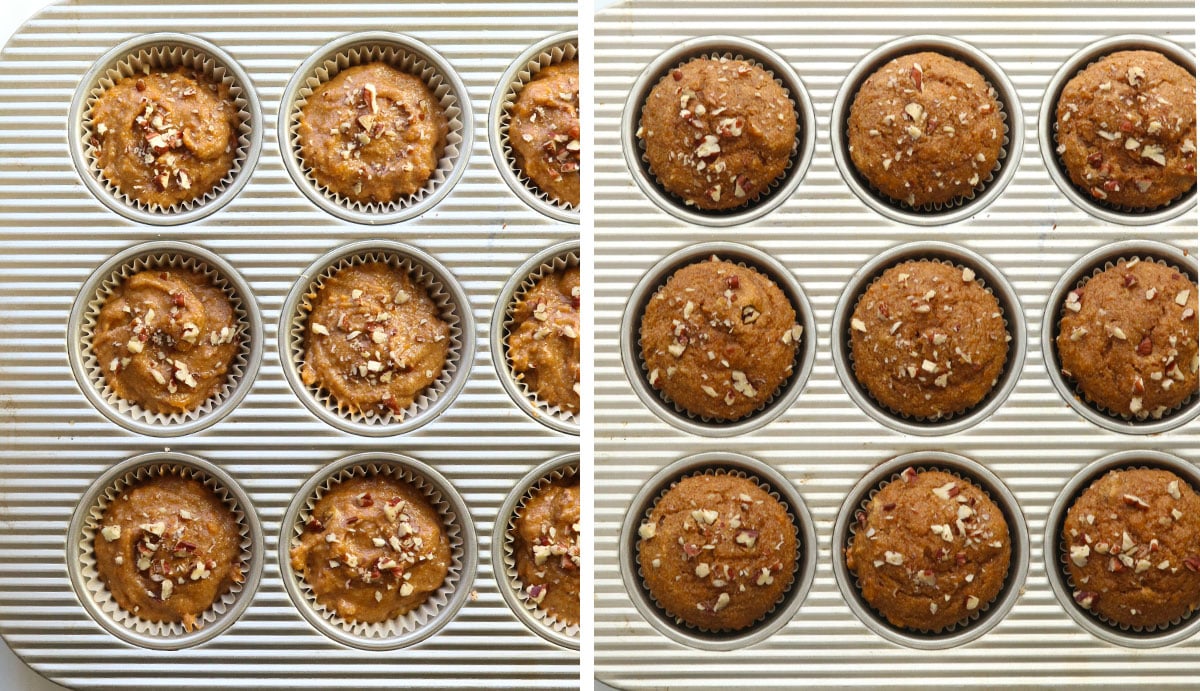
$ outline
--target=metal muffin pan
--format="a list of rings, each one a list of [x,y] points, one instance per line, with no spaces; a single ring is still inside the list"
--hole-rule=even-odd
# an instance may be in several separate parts
[[[471,687],[574,688],[579,684],[579,654],[545,641],[527,628],[507,606],[491,571],[490,536],[498,508],[515,483],[545,459],[578,450],[578,440],[536,424],[507,397],[489,363],[486,328],[476,331],[468,376],[456,401],[426,425],[389,440],[347,433],[316,419],[291,389],[281,366],[277,331],[283,303],[300,275],[323,254],[363,239],[399,240],[433,257],[460,281],[470,321],[486,325],[500,288],[521,263],[547,246],[578,238],[578,227],[554,223],[526,206],[498,177],[485,140],[487,103],[512,56],[578,22],[575,3],[494,3],[478,14],[435,4],[356,3],[296,4],[269,0],[252,6],[72,3],[47,7],[13,36],[0,59],[0,305],[0,522],[0,633],[16,655],[52,681],[74,688],[392,688],[399,680],[414,687]],[[433,468],[458,490],[479,533],[471,543],[479,562],[464,605],[436,634],[401,652],[367,651],[335,642],[307,621],[284,589],[278,546],[285,511],[304,483],[336,460],[365,451],[399,451]],[[245,611],[215,639],[170,652],[149,650],[114,636],[89,614],[76,594],[64,558],[68,528],[77,505],[101,475],[125,459],[166,449],[204,458],[239,483],[260,518],[264,540],[262,578]],[[127,248],[154,240],[194,243],[217,255],[242,276],[263,317],[262,366],[242,402],[214,426],[169,441],[130,431],[100,414],[75,383],[67,353],[67,322],[81,288],[98,267]],[[288,82],[307,58],[348,32],[393,31],[402,28],[440,53],[459,75],[470,101],[472,146],[465,151],[461,183],[419,218],[380,230],[339,221],[308,199],[287,173],[274,123]],[[69,154],[69,110],[78,85],[95,61],[134,33],[168,31],[203,37],[240,64],[261,96],[263,151],[244,188],[220,212],[188,225],[159,228],[131,222],[99,202],[81,180]]]

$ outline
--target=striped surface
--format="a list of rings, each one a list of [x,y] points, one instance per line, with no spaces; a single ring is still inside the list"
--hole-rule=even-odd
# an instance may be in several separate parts
[[[1158,239],[1196,252],[1196,211],[1162,227],[1128,228],[1097,222],[1064,199],[1047,175],[1037,146],[1036,113],[1050,76],[1077,49],[1106,35],[1139,32],[1163,36],[1194,50],[1192,2],[976,2],[881,3],[873,1],[740,3],[699,0],[689,3],[631,2],[603,11],[596,18],[596,559],[596,676],[620,688],[779,686],[931,687],[1065,685],[1195,687],[1200,638],[1168,649],[1134,652],[1099,642],[1073,624],[1054,597],[1044,574],[1041,544],[1047,510],[1068,477],[1094,458],[1122,449],[1160,448],[1195,462],[1200,458],[1200,423],[1150,439],[1105,432],[1072,413],[1050,385],[1041,357],[1039,326],[1046,297],[1059,274],[1085,252],[1106,242],[1134,237]],[[749,454],[772,464],[796,482],[815,518],[820,554],[815,584],[799,614],[781,632],[755,648],[729,653],[704,653],[685,648],[656,633],[634,609],[621,583],[616,550],[620,524],[632,495],[658,468],[684,455],[723,448]],[[1033,551],[1025,592],[1004,622],[970,646],[943,652],[921,652],[892,645],[870,632],[846,607],[832,575],[830,545],[833,522],[846,493],[870,467],[897,454],[924,449],[950,450],[978,460],[998,474],[1016,494],[1028,520]],[[657,258],[701,238],[743,241],[773,254],[795,272],[813,304],[818,325],[818,357],[811,379],[793,408],[762,430],[729,441],[692,437],[668,427],[638,401],[626,380],[619,357],[618,325],[632,286]],[[983,254],[1008,275],[1021,297],[1030,337],[1022,379],[1010,399],[992,418],[966,433],[924,439],[891,432],[854,406],[837,377],[829,351],[831,317],[837,297],[856,268],[882,250],[908,240],[928,238],[960,243]],[[633,184],[620,150],[618,125],[629,87],[646,64],[684,38],[713,34],[743,35],[779,51],[797,69],[816,105],[819,130],[814,164],[795,196],[778,211],[746,227],[720,231],[687,227],[653,205]],[[1001,64],[1019,91],[1027,131],[1017,176],[997,202],[974,218],[953,226],[921,229],[900,226],[873,213],[852,195],[836,169],[830,149],[829,118],[833,99],[852,66],[871,49],[895,37],[925,33],[955,35],[983,49]]]
[[[490,570],[490,536],[497,509],[517,479],[538,463],[578,447],[577,439],[549,431],[520,412],[498,384],[488,348],[488,322],[498,291],[514,269],[542,247],[577,236],[577,227],[552,223],[517,200],[495,171],[485,131],[487,105],[500,75],[520,52],[543,37],[576,26],[575,3],[329,3],[187,5],[170,2],[139,5],[79,3],[48,8],[16,34],[0,58],[0,632],[19,656],[52,680],[78,688],[367,688],[469,686],[576,687],[579,656],[552,647],[520,624],[503,602]],[[448,476],[470,505],[479,537],[478,595],[444,631],[414,649],[384,653],[364,653],[336,645],[305,624],[280,585],[276,554],[280,518],[294,493],[315,470],[349,453],[373,449],[403,452],[429,463]],[[249,493],[265,525],[267,562],[258,596],[240,622],[212,642],[191,650],[164,654],[133,648],[108,635],[84,613],[66,577],[64,533],[77,499],[106,468],[134,454],[165,448],[197,454],[228,470]],[[296,276],[317,257],[335,246],[372,236],[400,240],[429,251],[458,276],[470,297],[479,337],[472,374],[464,392],[443,417],[409,436],[376,440],[351,437],[322,424],[302,407],[282,376],[275,344],[279,309]],[[262,308],[267,338],[262,371],[241,408],[211,429],[183,439],[158,441],[124,432],[89,406],[69,373],[65,345],[66,320],[77,290],[95,267],[125,247],[160,237],[196,242],[222,255],[244,274]],[[310,204],[295,187],[280,162],[275,126],[280,94],[299,63],[326,42],[348,32],[376,29],[406,31],[440,51],[462,75],[474,104],[476,138],[470,168],[447,200],[417,221],[375,229],[341,223]],[[72,167],[65,138],[68,105],[78,81],[93,61],[133,32],[194,32],[228,51],[249,72],[263,103],[266,128],[262,157],[246,190],[225,209],[193,225],[164,229],[137,226],[108,211],[85,190]]]

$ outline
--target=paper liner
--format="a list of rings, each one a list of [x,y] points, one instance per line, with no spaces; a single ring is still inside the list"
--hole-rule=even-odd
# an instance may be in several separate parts
[[[979,402],[961,411],[934,417],[925,417],[910,415],[887,406],[877,399],[868,388],[860,384],[861,389],[871,401],[891,415],[906,421],[921,423],[943,423],[964,418],[986,404],[1001,381],[1006,375],[1011,364],[1007,346],[1004,363],[991,389]],[[934,262],[946,265],[960,270],[969,268],[976,273],[975,283],[997,299],[1006,334],[1009,338],[1006,344],[1010,343],[1013,335],[1003,302],[984,281],[978,267],[972,267],[949,260],[932,257],[919,259],[906,258],[881,268],[876,276],[859,293],[850,312],[851,316],[857,310],[857,306],[868,289],[880,279],[883,273],[896,266],[914,261],[919,262]],[[857,377],[855,373],[852,343],[852,330],[848,321],[845,342],[845,354],[849,369],[848,376],[858,383]]]
[[[121,607],[100,578],[96,565],[94,546],[104,511],[127,490],[155,478],[172,475],[200,481],[228,506],[239,526],[242,539],[240,560],[243,577],[242,582],[235,582],[197,620],[196,630],[210,626],[222,616],[244,592],[250,595],[254,589],[246,590],[251,576],[249,571],[252,557],[253,542],[246,514],[248,507],[240,506],[236,498],[227,488],[201,468],[180,461],[164,462],[152,463],[135,468],[110,484],[97,498],[97,503],[87,509],[77,548],[81,576],[85,588],[101,611],[118,625],[138,634],[163,638],[176,638],[187,634],[181,622],[155,622],[143,619]]]
[[[327,491],[338,484],[353,478],[385,475],[409,485],[423,493],[441,517],[450,548],[451,558],[447,575],[440,588],[429,595],[425,602],[400,617],[378,623],[362,622],[345,619],[318,602],[314,593],[301,572],[291,572],[307,607],[348,635],[371,640],[385,639],[414,631],[430,623],[450,602],[452,594],[462,581],[466,550],[474,547],[464,543],[462,528],[452,506],[433,483],[416,473],[395,463],[366,461],[339,470],[324,479],[305,500],[297,514],[296,523],[283,527],[284,534],[290,534],[289,546],[296,546],[316,505]]]
[[[239,294],[227,278],[201,258],[188,255],[186,251],[149,249],[147,253],[133,257],[100,282],[96,294],[87,298],[78,335],[84,375],[112,410],[133,420],[157,426],[170,427],[190,422],[212,414],[224,404],[239,387],[249,384],[245,376],[250,365],[252,332],[247,304],[250,298]],[[217,287],[227,295],[234,309],[241,345],[230,364],[225,385],[196,408],[187,412],[159,413],[152,412],[133,402],[120,398],[106,382],[103,363],[99,362],[93,350],[94,331],[101,311],[116,289],[133,275],[141,271],[164,268],[200,271]]]
[[[535,391],[529,388],[523,379],[518,378],[508,353],[508,339],[516,325],[513,319],[513,311],[517,303],[524,299],[525,295],[540,280],[548,275],[552,275],[570,268],[580,268],[580,253],[577,248],[553,257],[533,270],[514,290],[512,299],[505,308],[505,314],[500,337],[500,344],[504,351],[505,371],[525,397],[544,414],[573,425],[581,424],[578,415],[540,399]]]
[[[792,507],[779,491],[755,475],[740,469],[719,467],[702,469],[685,473],[661,491],[645,509],[638,524],[648,521],[658,502],[682,480],[703,475],[717,476],[729,475],[753,481],[762,489],[783,506],[792,524],[796,539],[797,549],[792,573],[793,577],[789,585],[780,595],[776,602],[753,623],[743,629],[711,629],[686,622],[673,614],[658,600],[644,579],[641,561],[640,537],[634,539],[634,563],[637,570],[638,582],[663,617],[667,618],[677,626],[706,633],[735,633],[743,636],[768,620],[802,579],[802,565],[807,550],[817,550],[817,545],[805,545],[798,519]]]
[[[251,145],[253,115],[245,90],[247,85],[239,83],[229,67],[210,55],[190,46],[164,45],[151,44],[137,47],[114,67],[107,70],[87,93],[81,110],[82,144],[82,156],[89,172],[100,183],[110,196],[139,211],[162,215],[170,215],[190,211],[208,204],[225,193],[246,165]],[[92,110],[97,99],[117,82],[126,77],[160,71],[169,71],[179,67],[187,67],[212,82],[229,87],[229,97],[238,109],[237,149],[229,171],[214,187],[195,199],[176,203],[168,207],[141,202],[123,193],[103,175],[97,161],[96,148],[92,143],[95,137],[92,121]]]
[[[299,163],[306,182],[333,204],[354,212],[381,215],[394,213],[422,202],[448,180],[459,158],[471,153],[460,151],[464,129],[471,126],[461,121],[462,110],[451,80],[439,71],[434,61],[408,47],[380,40],[369,44],[350,46],[328,57],[306,75],[292,102],[285,106],[288,111],[286,143]],[[389,203],[361,203],[333,192],[316,179],[311,168],[304,161],[299,134],[300,121],[303,107],[316,88],[346,69],[373,62],[382,62],[400,71],[421,78],[438,102],[446,118],[446,132],[437,167],[419,191]]]
[[[444,365],[437,379],[424,391],[414,398],[414,402],[398,416],[389,409],[384,413],[355,411],[337,401],[329,391],[315,384],[306,387],[307,393],[330,412],[353,422],[384,426],[409,420],[423,413],[446,391],[461,365],[462,339],[461,316],[451,294],[441,282],[435,273],[413,259],[388,248],[373,249],[367,248],[360,253],[339,258],[321,269],[309,283],[290,318],[288,337],[288,351],[298,372],[302,368],[305,354],[305,328],[312,309],[312,298],[324,288],[323,282],[342,269],[371,262],[381,261],[398,270],[406,273],[414,283],[422,287],[439,310],[439,317],[449,325],[449,347]]]
[[[502,560],[504,567],[504,580],[499,585],[511,588],[524,608],[529,612],[538,623],[551,630],[578,640],[580,636],[580,625],[559,620],[551,613],[540,608],[537,603],[529,598],[517,571],[514,545],[517,520],[525,508],[528,501],[545,487],[569,478],[579,479],[580,475],[577,460],[554,469],[525,488],[513,512],[505,520],[506,526],[504,543],[498,547],[502,550]],[[495,544],[491,549],[498,549]]]
[[[511,119],[511,110],[518,95],[525,85],[537,78],[538,72],[545,67],[576,59],[578,52],[577,39],[572,37],[557,45],[551,46],[528,61],[524,67],[517,71],[512,82],[506,86],[497,115],[501,147],[505,161],[528,195],[545,203],[577,214],[580,208],[567,202],[553,198],[539,188],[524,172],[517,163],[509,138],[509,127]]]

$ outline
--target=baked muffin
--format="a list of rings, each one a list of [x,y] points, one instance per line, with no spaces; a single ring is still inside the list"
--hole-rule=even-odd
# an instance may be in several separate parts
[[[238,521],[228,506],[199,480],[171,475],[159,475],[126,489],[106,507],[100,519],[93,545],[98,575],[121,608],[146,621],[181,623],[186,631],[193,631],[201,625],[200,617],[236,584],[243,582],[245,566],[242,562],[242,536]]]
[[[351,622],[376,623],[399,617],[421,606],[430,595],[441,588],[449,571],[451,552],[442,519],[425,494],[406,482],[384,475],[350,478],[331,487],[315,504],[303,534],[293,540],[290,552],[292,568],[309,588],[320,605]]]
[[[571,268],[543,276],[516,302],[512,310],[512,325],[507,340],[507,351],[516,379],[522,382],[543,402],[572,413],[578,413],[580,401],[579,390],[580,330],[579,305],[579,268]]]
[[[577,60],[570,60],[544,67],[536,73],[536,77],[522,88],[511,107],[511,118],[509,126],[509,141],[518,167],[539,189],[556,202],[578,206],[580,202],[579,175],[580,156],[579,125],[579,81]]]
[[[655,178],[667,190],[688,205],[704,210],[728,210],[755,200],[784,175],[796,146],[798,128],[794,105],[787,93],[765,69],[744,60],[702,57],[694,59],[672,70],[651,90],[642,109],[637,135],[644,145],[646,159]]]
[[[909,466],[897,480],[890,481],[857,513],[853,541],[845,550],[846,565],[854,575],[864,599],[895,627],[938,632],[963,621],[987,607],[1004,587],[1012,554],[1009,529],[1002,511],[977,485],[937,469],[920,472]]]
[[[927,260],[907,261],[885,270],[860,296],[851,318],[850,341],[854,377],[878,403],[898,414],[932,421],[960,413],[980,403],[994,387],[1006,364],[1009,336],[997,298],[977,282],[973,270]]]
[[[854,167],[875,189],[893,200],[914,208],[955,203],[971,196],[991,177],[1002,151],[1005,127],[996,93],[979,72],[960,61],[932,52],[921,52],[895,58],[868,77],[855,95],[848,119],[848,147]]]
[[[580,513],[578,477],[574,477],[551,483],[540,488],[519,511],[512,535],[516,569],[526,597],[534,603],[553,620],[572,625],[579,625],[580,550],[578,545]]]
[[[1097,200],[1127,208],[1152,209],[1166,204],[1196,186],[1196,83],[1194,75],[1156,51],[1137,50],[1113,53],[1088,66],[1064,85],[1056,107],[1057,152],[1073,183]]]
[[[314,89],[301,110],[298,133],[302,159],[319,185],[338,195],[362,204],[388,204],[412,195],[421,190],[437,168],[444,148],[447,131],[447,119],[438,101],[421,79],[379,62],[347,68]]]
[[[329,392],[342,410],[367,415],[400,415],[440,377],[450,348],[450,326],[440,318],[440,312],[423,287],[413,282],[408,273],[379,260],[348,266],[323,281],[311,299],[311,309],[305,325],[305,350],[300,370],[303,383]]]
[[[802,330],[789,299],[771,279],[754,269],[715,257],[678,269],[647,303],[640,325],[640,343],[650,386],[663,392],[671,401],[693,415],[720,420],[738,420],[764,406],[791,375]]]
[[[1136,259],[1122,260],[1069,293],[1064,303],[1056,343],[1063,375],[1077,386],[1087,400],[1107,411],[1128,418],[1158,418],[1189,399],[1197,390],[1197,285],[1173,267]]]
[[[1062,527],[1062,546],[1075,601],[1110,622],[1141,628],[1155,628],[1186,616],[1200,607],[1200,497],[1189,483],[1167,470],[1130,468],[1110,471],[1087,488],[1071,506]]]
[[[643,580],[654,600],[676,619],[707,630],[741,630],[751,626],[774,608],[794,581],[798,546],[795,525],[782,505],[754,481],[729,474],[691,476],[678,481],[655,505],[648,519],[639,527],[638,552]]]
[[[195,410],[225,388],[234,359],[240,350],[243,337],[242,327],[229,296],[203,273],[189,269],[168,268],[142,271],[130,276],[112,290],[101,309],[92,333],[92,349],[103,372],[105,384],[120,398],[157,414],[184,413]]]

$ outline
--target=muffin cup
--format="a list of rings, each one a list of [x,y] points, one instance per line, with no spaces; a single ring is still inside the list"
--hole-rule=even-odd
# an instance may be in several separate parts
[[[620,339],[621,355],[626,375],[638,397],[659,418],[676,428],[695,435],[714,437],[730,437],[746,433],[762,427],[781,415],[793,404],[805,386],[815,361],[817,336],[814,313],[803,290],[793,274],[780,262],[764,252],[748,246],[729,242],[711,242],[687,246],[669,255],[651,267],[634,288],[621,321]],[[788,298],[803,329],[792,373],[764,405],[749,415],[734,421],[723,421],[701,417],[685,411],[651,386],[648,379],[649,373],[643,358],[639,332],[646,306],[657,290],[665,284],[677,270],[713,256],[755,269],[772,280]]]
[[[537,604],[527,597],[516,567],[513,536],[518,515],[536,492],[556,481],[572,477],[579,477],[579,453],[569,453],[552,459],[538,466],[523,477],[509,494],[499,509],[493,529],[491,547],[492,570],[497,579],[500,591],[507,605],[524,625],[536,634],[556,645],[573,650],[580,650],[580,626],[557,620],[553,615],[539,608]]]
[[[1108,222],[1125,225],[1153,225],[1179,217],[1196,205],[1196,186],[1165,205],[1151,209],[1137,209],[1112,204],[1093,198],[1074,184],[1057,151],[1057,105],[1062,91],[1068,82],[1095,62],[1112,53],[1128,50],[1147,50],[1159,53],[1196,76],[1196,59],[1190,51],[1174,43],[1158,37],[1145,35],[1121,35],[1106,38],[1086,46],[1071,56],[1054,75],[1046,89],[1040,106],[1038,136],[1042,157],[1050,177],[1067,198],[1077,207],[1094,217]]]
[[[349,456],[333,463],[310,478],[298,491],[282,519],[278,563],[283,584],[298,611],[315,629],[336,642],[355,648],[374,651],[391,650],[413,646],[434,635],[452,620],[469,597],[477,566],[477,544],[473,521],[462,497],[448,480],[427,465],[409,457],[387,452],[366,452]],[[445,582],[422,605],[402,616],[380,623],[356,622],[344,619],[319,603],[301,574],[294,572],[291,563],[291,547],[304,531],[311,512],[324,493],[341,482],[357,477],[369,477],[382,474],[407,483],[423,492],[442,518],[451,550],[451,563]]]
[[[463,82],[447,60],[423,43],[407,35],[389,32],[364,32],[344,36],[319,49],[300,66],[287,85],[280,102],[278,128],[278,139],[284,164],[296,185],[314,204],[335,217],[356,223],[370,225],[390,224],[415,218],[432,208],[448,195],[468,167],[473,137],[473,120],[470,97]],[[316,88],[347,68],[381,60],[399,71],[420,77],[438,100],[447,120],[447,133],[438,166],[421,190],[408,197],[386,204],[356,202],[333,192],[319,183],[303,160],[298,132],[302,108]]]
[[[260,103],[249,77],[232,57],[214,45],[197,37],[178,33],[157,33],[136,37],[119,44],[100,58],[82,78],[71,101],[68,119],[68,140],[72,161],[85,186],[103,205],[134,222],[162,226],[184,224],[206,217],[228,204],[245,186],[255,167],[261,150],[263,125]],[[155,70],[172,69],[186,66],[216,83],[228,85],[239,119],[237,154],[228,173],[214,188],[195,200],[178,203],[166,208],[142,203],[126,195],[104,178],[97,163],[92,139],[95,135],[90,120],[92,107],[99,96],[121,78]]]
[[[490,329],[490,349],[499,380],[516,405],[528,416],[551,429],[568,434],[580,435],[579,416],[538,399],[537,395],[516,378],[508,353],[507,341],[513,327],[512,314],[516,302],[543,277],[568,268],[578,268],[580,264],[580,245],[578,241],[568,241],[545,249],[522,264],[502,288],[493,311]]]
[[[1129,240],[1107,244],[1088,253],[1069,267],[1052,290],[1044,311],[1041,327],[1042,354],[1051,382],[1068,405],[1084,418],[1105,429],[1125,434],[1158,434],[1175,429],[1200,416],[1200,396],[1194,392],[1190,398],[1158,419],[1151,417],[1141,420],[1131,416],[1115,414],[1089,401],[1078,387],[1064,377],[1056,343],[1067,293],[1082,286],[1091,278],[1120,261],[1136,257],[1166,265],[1176,269],[1195,284],[1198,275],[1197,262],[1194,256],[1162,243],[1144,240]]]
[[[214,638],[234,624],[250,604],[258,587],[264,560],[263,536],[258,517],[248,497],[232,477],[211,463],[191,455],[174,452],[153,452],[133,457],[115,466],[102,475],[81,498],[72,517],[66,537],[68,573],[80,602],[94,620],[108,632],[130,644],[154,650],[178,650],[198,645]],[[142,619],[120,607],[100,578],[95,564],[94,545],[103,512],[125,489],[151,478],[171,475],[199,480],[210,489],[232,510],[241,530],[242,545],[243,583],[236,583],[199,617],[199,628],[186,633],[181,623],[155,622]]]
[[[972,427],[992,415],[1004,402],[1017,384],[1024,362],[1027,337],[1023,309],[1015,291],[1005,276],[984,257],[963,247],[938,241],[924,241],[904,244],[885,251],[861,267],[850,279],[838,302],[833,315],[831,334],[833,362],[842,384],[851,399],[868,415],[886,426],[903,433],[921,436],[952,434]],[[855,377],[851,352],[851,320],[858,301],[867,289],[887,269],[910,260],[928,260],[974,270],[979,283],[997,298],[1010,336],[1006,362],[997,383],[982,401],[966,411],[934,420],[915,418],[880,404]]]
[[[160,241],[138,245],[123,251],[100,266],[80,289],[69,317],[67,331],[67,351],[72,371],[81,390],[92,405],[109,420],[131,431],[154,437],[171,437],[191,434],[215,424],[235,409],[249,392],[259,369],[263,347],[263,330],[259,309],[247,283],[234,268],[214,253],[194,245],[172,241]],[[132,402],[120,398],[105,382],[103,367],[92,350],[93,331],[104,303],[124,281],[139,270],[165,268],[200,270],[228,295],[234,307],[241,333],[242,345],[231,365],[225,386],[195,409],[185,413],[164,414],[151,412]]]
[[[996,626],[1008,613],[1021,594],[1030,561],[1030,545],[1027,525],[1017,500],[1000,478],[979,463],[958,455],[939,451],[919,451],[901,455],[883,463],[870,471],[851,489],[841,507],[834,526],[831,546],[834,576],[849,608],[866,626],[880,636],[894,643],[919,650],[940,650],[961,646],[982,636]],[[888,483],[900,478],[900,473],[910,466],[918,471],[939,470],[949,473],[982,489],[1003,513],[1009,529],[1011,552],[1008,575],[1002,588],[992,601],[982,604],[977,613],[963,621],[937,632],[918,631],[893,625],[867,602],[862,594],[856,577],[847,566],[844,552],[854,539],[855,512],[865,509],[870,499]]]
[[[278,351],[285,376],[300,401],[315,415],[328,424],[345,432],[370,437],[382,437],[410,432],[430,422],[446,410],[465,385],[474,358],[475,334],[469,298],[453,274],[430,255],[414,247],[386,240],[365,240],[336,248],[320,258],[302,273],[288,295],[280,312]],[[319,291],[323,282],[340,270],[370,261],[385,261],[394,268],[407,272],[416,284],[421,285],[441,311],[440,316],[450,327],[450,348],[439,378],[407,408],[399,419],[390,411],[385,414],[356,412],[342,406],[330,393],[317,386],[306,386],[299,375],[305,352],[304,332],[311,305],[310,295]]]
[[[1155,450],[1128,450],[1107,455],[1087,465],[1069,480],[1052,505],[1046,520],[1043,547],[1046,574],[1055,596],[1068,615],[1080,626],[1099,639],[1128,648],[1152,648],[1168,646],[1191,638],[1200,628],[1200,615],[1194,612],[1162,626],[1153,628],[1135,627],[1110,621],[1077,603],[1073,596],[1075,589],[1067,567],[1068,550],[1062,535],[1062,528],[1068,511],[1084,491],[1108,472],[1115,469],[1160,469],[1172,472],[1191,485],[1193,490],[1200,492],[1200,468],[1176,456]]]
[[[788,479],[766,463],[740,454],[725,452],[708,452],[684,458],[669,464],[644,483],[632,500],[622,525],[618,544],[622,581],[636,609],[659,632],[678,643],[694,648],[711,651],[739,650],[760,643],[776,633],[796,616],[813,582],[819,550],[812,517],[800,494]],[[705,474],[730,474],[753,480],[784,505],[795,527],[798,544],[793,583],[776,605],[756,623],[741,631],[713,631],[694,626],[669,615],[654,599],[643,579],[638,554],[638,529],[664,494],[682,479]]]
[[[816,118],[814,108],[804,84],[789,63],[769,48],[744,38],[729,36],[708,36],[683,41],[656,58],[640,75],[630,91],[622,114],[621,131],[621,144],[627,164],[636,183],[651,201],[671,215],[687,223],[711,227],[727,227],[746,223],[766,215],[780,206],[793,195],[808,170],[816,144]],[[726,57],[746,60],[763,68],[785,89],[795,108],[798,130],[796,141],[788,167],[780,178],[772,182],[769,189],[736,209],[705,211],[689,205],[661,185],[649,167],[640,138],[635,135],[640,126],[644,104],[651,90],[673,69],[696,57]]]
[[[554,200],[539,188],[519,168],[509,141],[509,128],[512,107],[518,94],[526,84],[534,79],[542,68],[578,58],[578,33],[571,31],[550,36],[523,52],[501,76],[489,108],[488,128],[493,160],[502,178],[520,200],[535,210],[557,221],[576,224],[580,223],[580,209],[566,202]]]
[[[977,48],[961,40],[943,36],[920,35],[900,38],[887,43],[874,50],[857,63],[845,80],[834,101],[830,129],[833,154],[840,173],[852,192],[877,213],[897,222],[920,226],[946,225],[967,219],[979,213],[997,199],[1016,173],[1024,138],[1021,104],[1018,93],[1006,74],[994,60]],[[856,168],[850,155],[847,128],[852,103],[866,79],[893,59],[922,51],[935,52],[962,62],[979,72],[987,84],[995,90],[1005,128],[1001,151],[995,168],[978,185],[971,196],[943,204],[914,208],[879,191]]]

